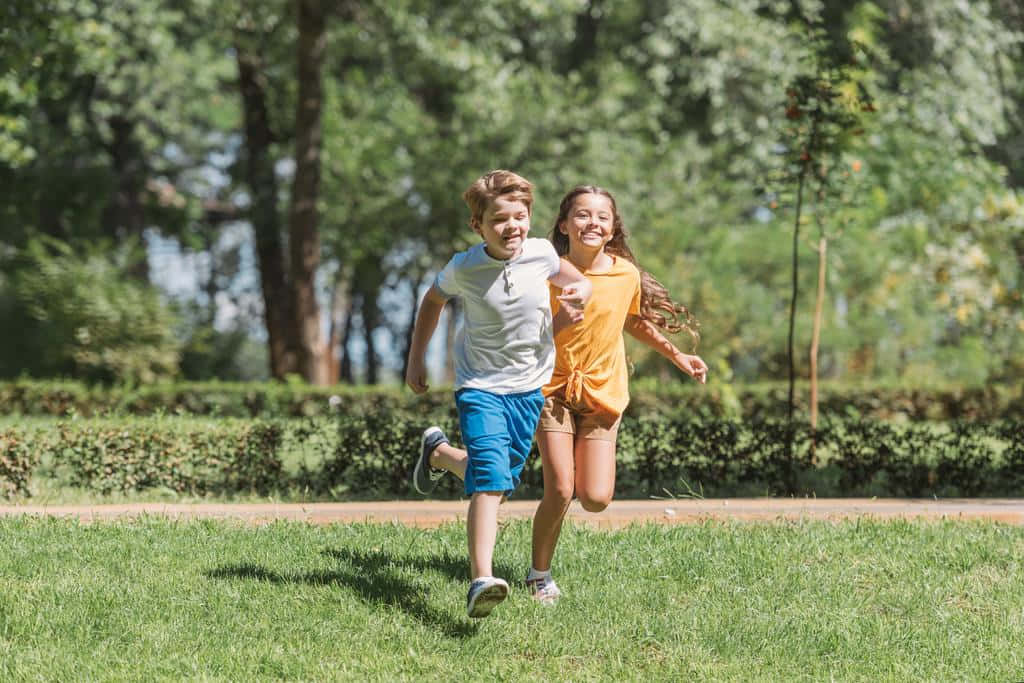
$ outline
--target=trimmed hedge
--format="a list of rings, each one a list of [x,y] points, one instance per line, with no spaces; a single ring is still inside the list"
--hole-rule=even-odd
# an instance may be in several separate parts
[[[202,416],[257,418],[309,417],[342,414],[368,415],[382,411],[416,413],[453,411],[450,389],[438,389],[420,397],[397,387],[312,387],[304,384],[207,382],[146,385],[139,388],[91,387],[75,382],[19,381],[0,383],[0,414],[64,416],[137,415],[176,414]],[[881,385],[868,386],[824,383],[821,390],[820,411],[824,415],[878,419],[935,420],[969,420],[1024,419],[1024,390],[1019,386],[994,385],[974,388],[947,387],[919,389]],[[683,381],[662,383],[642,379],[634,383],[627,416],[664,415],[675,417],[743,417],[747,419],[768,420],[786,416],[787,387],[782,383],[750,385],[712,384],[703,388]],[[806,387],[800,387],[798,411],[806,413]]]
[[[20,433],[14,431],[0,432],[0,498],[8,499],[18,495],[29,495],[28,483],[36,464],[37,459],[33,450]]]
[[[290,492],[321,499],[353,499],[414,497],[408,480],[424,424],[440,424],[457,445],[460,436],[454,413],[448,408],[416,413],[380,411],[328,419],[292,421],[219,421],[202,423],[178,418],[64,421],[49,429],[8,429],[0,432],[0,490],[5,496],[28,495],[28,482],[34,467],[39,475],[104,493],[162,488],[197,494]],[[776,420],[748,421],[649,416],[624,418],[618,442],[616,496],[629,498],[666,494],[720,496],[751,495],[882,496],[1024,496],[1024,422],[893,423],[858,419],[828,419],[814,435],[805,425]],[[282,452],[297,445],[313,450],[330,449],[311,466],[304,462],[294,474],[284,472]],[[535,497],[542,493],[541,465],[535,447],[516,496]],[[461,496],[461,481],[445,476],[436,497]]]
[[[277,489],[285,478],[280,454],[283,429],[281,424],[258,421],[201,424],[171,420],[124,420],[116,422],[98,420],[60,422],[52,429],[0,430],[0,489],[10,497],[16,494],[28,495],[28,481],[34,471],[67,484],[104,493],[136,491],[158,488],[193,494],[265,493]],[[32,456],[26,456],[30,443]],[[8,466],[9,460],[19,466]]]
[[[734,420],[626,416],[620,429],[617,453],[616,496],[645,498],[654,495],[693,495],[695,491],[708,496],[757,495],[877,496],[1024,496],[1024,422],[973,423],[917,423],[899,424],[857,419],[828,420],[814,435],[806,425],[777,420],[743,422]],[[424,423],[438,423],[458,445],[459,436],[456,418],[448,414],[401,416],[378,413],[361,416],[345,416],[337,419],[338,437],[335,451],[316,472],[308,472],[310,490],[351,498],[410,497],[409,473]],[[540,460],[534,447],[516,496],[538,497],[543,488]],[[436,497],[460,496],[462,483],[453,477],[442,478]]]

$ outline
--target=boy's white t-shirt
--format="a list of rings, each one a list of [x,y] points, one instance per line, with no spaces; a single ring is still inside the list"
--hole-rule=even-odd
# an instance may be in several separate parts
[[[454,255],[438,275],[434,284],[445,296],[461,298],[464,309],[464,321],[457,334],[453,350],[456,370],[455,387],[480,389],[499,394],[510,394],[535,390],[545,385],[551,377],[554,365],[554,349],[548,279],[560,270],[560,259],[551,243],[547,239],[529,238],[524,241],[520,256],[507,261],[497,260],[487,254],[482,243]]]

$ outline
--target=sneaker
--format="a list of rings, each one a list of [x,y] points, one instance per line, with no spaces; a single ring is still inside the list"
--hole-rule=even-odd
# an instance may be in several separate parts
[[[435,487],[438,480],[442,477],[446,470],[430,467],[429,458],[432,452],[440,445],[449,441],[443,431],[438,426],[432,426],[424,431],[421,440],[421,450],[412,474],[412,481],[414,489],[422,495],[428,495]]]
[[[554,580],[550,578],[541,577],[531,580],[527,580],[526,584],[534,600],[543,605],[550,606],[555,604],[561,596],[561,592]]]
[[[506,599],[509,589],[508,583],[499,578],[491,577],[485,577],[474,580],[469,589],[467,597],[467,615],[472,618],[482,618],[487,616],[497,604]]]

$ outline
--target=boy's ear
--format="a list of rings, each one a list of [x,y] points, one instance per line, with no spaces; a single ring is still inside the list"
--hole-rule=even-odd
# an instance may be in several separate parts
[[[480,221],[475,218],[470,218],[469,225],[472,230],[478,234],[482,234],[481,225]]]

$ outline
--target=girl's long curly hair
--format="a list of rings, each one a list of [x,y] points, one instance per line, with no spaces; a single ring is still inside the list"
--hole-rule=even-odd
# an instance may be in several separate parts
[[[639,265],[627,242],[627,235],[614,198],[610,192],[600,187],[591,185],[580,185],[568,192],[560,203],[559,212],[549,238],[560,257],[569,253],[569,239],[558,227],[567,220],[577,197],[587,194],[596,194],[607,198],[611,204],[613,216],[613,236],[604,248],[606,252],[629,261],[639,270],[641,278],[641,294],[640,317],[650,322],[662,330],[671,333],[685,332],[692,337],[694,349],[699,341],[699,324],[686,307],[672,299],[663,285],[653,276]]]

